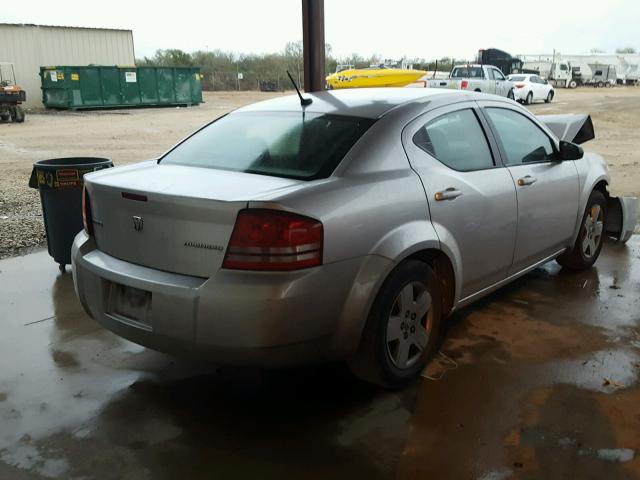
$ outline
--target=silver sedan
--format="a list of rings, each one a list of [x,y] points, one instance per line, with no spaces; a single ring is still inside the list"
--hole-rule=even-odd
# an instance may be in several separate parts
[[[398,386],[418,376],[435,351],[443,320],[452,313],[553,258],[571,270],[588,268],[597,260],[606,234],[625,240],[633,229],[633,202],[608,194],[609,174],[604,160],[574,144],[594,137],[590,117],[572,115],[537,118],[514,102],[491,95],[442,90],[398,89],[358,89],[310,94],[304,106],[296,96],[283,97],[245,107],[208,124],[155,160],[86,175],[84,199],[85,230],[77,235],[72,251],[75,288],[84,308],[97,321],[120,336],[148,347],[179,355],[196,355],[222,364],[280,366],[343,359],[359,377],[386,386]]]

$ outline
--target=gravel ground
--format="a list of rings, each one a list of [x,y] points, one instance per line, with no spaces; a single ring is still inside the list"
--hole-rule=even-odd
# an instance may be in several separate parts
[[[27,186],[33,162],[44,159],[68,156],[94,156],[111,158],[116,166],[152,158],[159,155],[193,130],[219,116],[242,105],[269,98],[275,95],[257,92],[206,92],[205,103],[198,107],[118,110],[90,112],[33,112],[28,114],[24,124],[0,124],[0,258],[25,253],[46,243],[38,193]],[[553,113],[590,112],[593,117],[597,139],[587,144],[587,148],[603,155],[611,165],[612,191],[618,194],[640,196],[640,136],[636,134],[640,126],[640,88],[627,87],[611,89],[584,88],[571,91],[559,90],[553,103],[531,105],[531,110],[537,114]]]

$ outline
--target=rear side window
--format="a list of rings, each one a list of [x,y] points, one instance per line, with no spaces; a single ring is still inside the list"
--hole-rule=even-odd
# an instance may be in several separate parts
[[[508,78],[512,81],[517,82],[521,82],[526,80],[526,77],[521,75],[513,75]]]
[[[494,167],[494,162],[484,132],[473,110],[466,109],[445,114],[427,123],[414,135],[413,140],[416,145],[447,166],[457,171],[468,171],[479,170]]]
[[[506,165],[517,165],[526,163],[552,161],[555,157],[555,151],[551,139],[533,122],[523,115],[512,110],[501,108],[486,108],[485,111],[495,128],[507,156]]]
[[[289,112],[241,112],[228,115],[210,124],[187,139],[165,155],[159,162],[166,164],[176,164],[308,180],[329,177],[350,149],[375,121],[373,120],[335,115]]]
[[[451,74],[451,78],[483,78],[483,71],[481,67],[457,67],[453,69]]]

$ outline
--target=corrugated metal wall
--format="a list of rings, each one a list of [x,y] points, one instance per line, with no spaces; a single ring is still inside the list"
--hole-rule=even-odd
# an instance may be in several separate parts
[[[131,30],[119,30],[8,24],[0,24],[0,62],[13,62],[15,65],[17,81],[27,92],[27,107],[41,107],[42,103],[39,74],[39,66],[102,64],[100,65],[124,65],[131,66],[135,64],[133,37]]]

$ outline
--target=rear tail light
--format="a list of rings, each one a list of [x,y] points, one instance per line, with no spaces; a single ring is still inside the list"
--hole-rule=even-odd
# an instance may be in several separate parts
[[[229,243],[222,268],[245,270],[278,271],[296,270],[322,265],[323,227],[321,222],[304,216],[282,211],[261,209],[249,209],[240,211]]]
[[[464,89],[468,88],[469,83],[468,80],[462,80],[461,83],[461,88]]]
[[[84,229],[87,234],[91,236],[94,234],[92,216],[90,201],[88,191],[86,190],[86,186],[83,186],[82,199],[82,208]]]
[[[526,85],[523,83],[517,83],[515,84],[516,88],[522,88]]]

